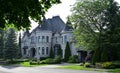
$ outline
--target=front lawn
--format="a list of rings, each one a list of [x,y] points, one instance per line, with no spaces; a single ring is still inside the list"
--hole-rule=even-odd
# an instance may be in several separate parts
[[[103,69],[91,68],[87,68],[83,66],[75,65],[72,65],[68,66],[63,66],[58,68],[64,69],[68,69],[81,70],[87,70],[96,71],[105,72],[109,72],[120,73],[120,68],[116,69]]]
[[[29,67],[38,66],[48,65],[46,64],[38,64],[34,62],[35,63],[31,64],[28,62],[22,62],[18,65],[25,67]]]

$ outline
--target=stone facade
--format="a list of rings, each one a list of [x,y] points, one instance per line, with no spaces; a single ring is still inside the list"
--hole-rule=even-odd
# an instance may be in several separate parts
[[[74,43],[72,42],[73,32],[73,28],[69,26],[68,26],[63,22],[59,16],[56,16],[51,19],[44,19],[41,25],[38,25],[30,34],[29,31],[26,31],[23,36],[22,39],[21,48],[23,58],[24,57],[29,57],[31,56],[35,58],[45,57],[49,57],[49,55],[51,47],[53,48],[54,52],[56,52],[57,48],[56,46],[59,44],[59,46],[60,44],[63,52],[63,57],[64,59],[64,55],[66,44],[66,42],[69,42],[70,43],[70,47],[72,55],[77,55],[77,52],[74,46]],[[56,53],[55,54],[56,56]]]

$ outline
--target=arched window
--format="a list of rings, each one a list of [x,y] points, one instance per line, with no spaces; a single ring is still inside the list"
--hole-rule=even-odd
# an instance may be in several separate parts
[[[50,48],[46,47],[46,52],[47,56],[49,53],[49,49]]]
[[[48,44],[49,40],[49,36],[46,36],[46,41]]]
[[[43,46],[42,48],[42,55],[46,54],[45,53],[45,50]]]

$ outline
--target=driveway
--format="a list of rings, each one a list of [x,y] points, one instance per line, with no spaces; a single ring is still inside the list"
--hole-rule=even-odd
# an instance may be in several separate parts
[[[57,64],[55,65],[50,65],[44,66],[30,67],[26,67],[12,66],[0,66],[0,73],[109,73],[107,72],[103,72],[91,71],[77,70],[63,69],[59,69],[55,67],[57,67],[62,66],[67,64]]]

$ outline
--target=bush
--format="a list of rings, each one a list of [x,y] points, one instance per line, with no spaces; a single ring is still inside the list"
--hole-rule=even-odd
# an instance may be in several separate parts
[[[91,67],[91,64],[88,62],[87,61],[84,65],[84,67]]]
[[[84,66],[84,63],[81,63],[78,65],[83,66]]]
[[[76,55],[72,56],[71,56],[68,61],[70,63],[77,63],[78,61],[78,56]]]
[[[112,69],[116,67],[111,63],[113,62],[105,62],[103,63],[102,64],[102,68],[108,69]]]
[[[57,56],[55,59],[49,58],[45,60],[40,61],[40,64],[57,64],[61,63],[62,60],[61,56]]]
[[[115,67],[116,68],[120,68],[120,61],[113,61],[112,63]]]
[[[53,59],[49,58],[48,59],[40,61],[40,64],[53,64]]]
[[[62,57],[61,56],[57,56],[54,60],[54,63],[57,64],[61,63],[62,59]]]
[[[102,68],[102,64],[100,63],[95,63],[95,67],[98,68]]]

